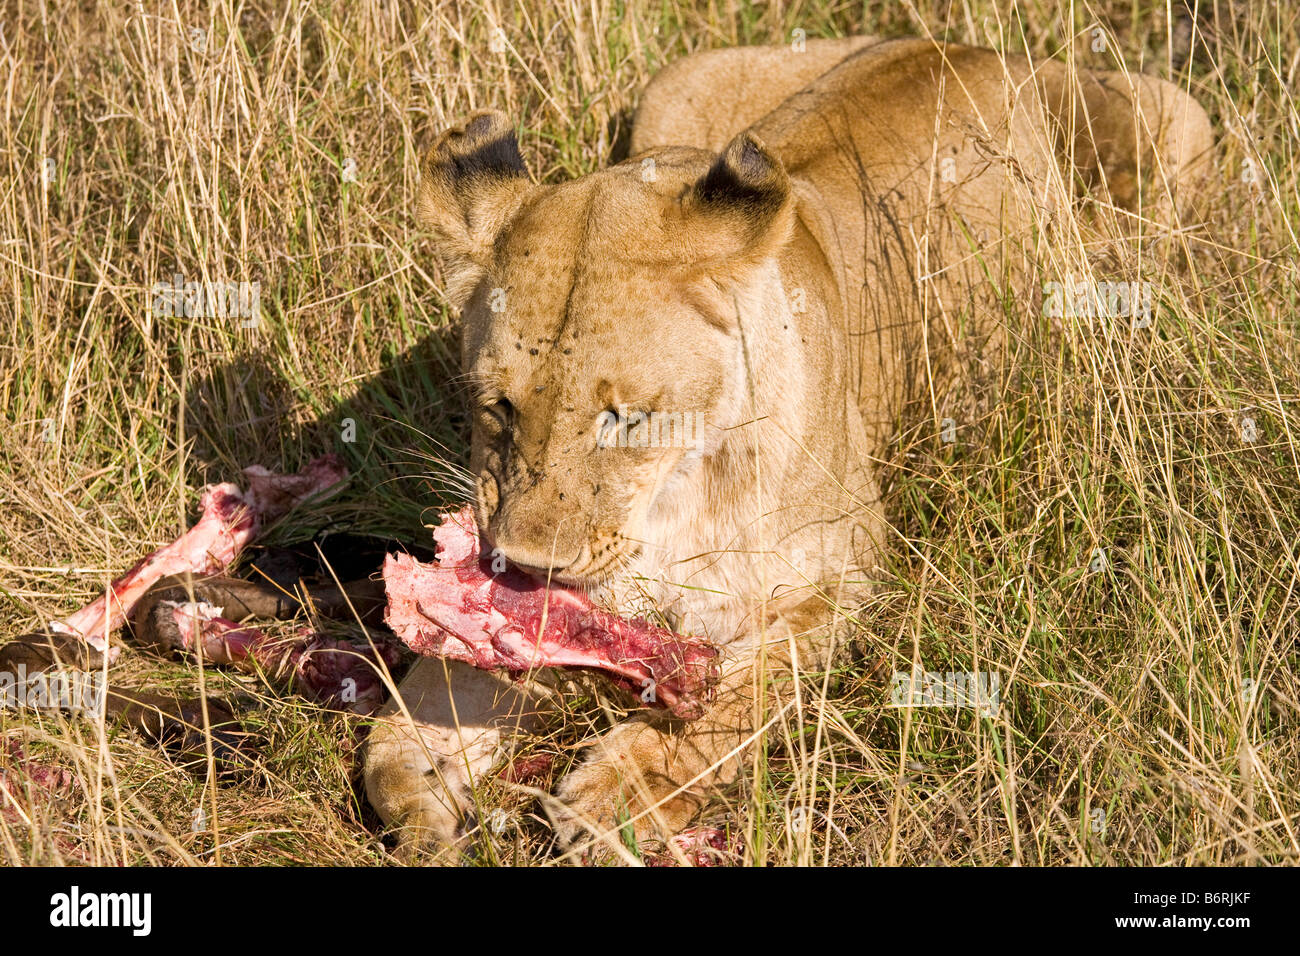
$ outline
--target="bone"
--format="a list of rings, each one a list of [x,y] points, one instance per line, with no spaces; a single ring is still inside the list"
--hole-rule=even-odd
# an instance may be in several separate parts
[[[205,662],[232,665],[248,671],[260,669],[277,680],[288,680],[322,705],[362,715],[374,714],[386,699],[386,688],[380,675],[385,667],[391,672],[401,664],[401,650],[395,643],[376,636],[373,648],[363,639],[338,638],[320,634],[307,627],[298,628],[291,639],[274,639],[259,628],[240,624],[221,616],[222,609],[203,601],[183,602],[164,601],[159,606],[171,615],[179,651],[200,652]]]
[[[125,622],[136,604],[154,584],[166,576],[183,574],[208,575],[222,573],[266,526],[303,501],[339,487],[348,472],[336,455],[328,454],[309,463],[299,474],[276,474],[257,464],[243,470],[248,489],[241,492],[237,485],[227,482],[206,487],[200,498],[201,516],[194,526],[174,542],[151,553],[113,582],[102,596],[70,616],[49,625],[51,631],[80,638],[96,650],[115,659],[118,648],[109,649],[108,636]]]
[[[440,551],[434,563],[425,564],[406,554],[386,556],[383,573],[388,600],[384,621],[417,653],[462,661],[484,669],[502,668],[518,672],[545,666],[600,670],[651,707],[665,708],[684,720],[700,717],[718,678],[718,649],[639,619],[624,619],[597,608],[585,593],[540,582],[512,567],[495,574],[480,558],[479,540],[472,511],[468,508],[445,516],[433,535]]]

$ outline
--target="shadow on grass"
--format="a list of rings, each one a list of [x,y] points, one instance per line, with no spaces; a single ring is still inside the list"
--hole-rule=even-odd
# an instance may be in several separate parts
[[[386,345],[380,369],[355,383],[293,382],[271,362],[274,350],[244,353],[209,368],[190,383],[185,402],[186,434],[194,436],[188,457],[191,486],[239,479],[242,467],[258,463],[274,470],[293,471],[329,451],[340,456],[350,471],[349,482],[338,494],[300,510],[259,543],[269,545],[340,532],[395,539],[413,548],[432,544],[427,529],[435,513],[466,497],[465,484],[458,476],[468,455],[468,426],[457,361],[459,329],[444,323],[403,352]]]

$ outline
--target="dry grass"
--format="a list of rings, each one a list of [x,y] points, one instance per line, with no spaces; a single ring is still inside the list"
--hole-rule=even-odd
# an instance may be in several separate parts
[[[926,33],[1112,69],[1117,61],[1187,83],[1215,120],[1221,173],[1208,229],[1172,245],[1178,258],[1153,262],[1122,238],[1059,253],[1106,276],[1144,277],[1161,289],[1155,325],[1141,334],[1086,318],[1047,323],[1021,301],[1007,305],[1014,346],[1007,376],[948,444],[931,421],[904,423],[891,453],[889,503],[899,536],[881,592],[860,615],[863,659],[810,684],[800,709],[773,723],[744,783],[721,798],[710,818],[738,828],[753,863],[1144,864],[1285,863],[1300,857],[1300,689],[1296,677],[1300,571],[1297,309],[1298,12],[1288,4],[1219,2],[1203,55],[1182,74],[1169,71],[1166,11],[1124,3],[1038,4],[948,3],[429,2],[419,13],[379,3],[36,4],[6,0],[0,43],[0,635],[24,632],[90,598],[107,579],[185,526],[198,487],[252,462],[291,467],[329,447],[346,455],[355,475],[348,494],[294,517],[275,540],[307,537],[326,523],[423,540],[422,521],[451,494],[436,458],[456,460],[464,445],[453,336],[412,210],[418,144],[473,107],[500,106],[517,119],[530,168],[545,180],[577,175],[606,163],[642,84],[665,61],[695,48],[823,35]],[[209,670],[208,691],[242,698],[248,720],[270,740],[250,778],[218,788],[113,727],[0,712],[4,743],[74,771],[82,786],[60,800],[0,776],[0,857],[10,862],[375,864],[391,860],[356,785],[348,721],[249,678]],[[888,675],[920,661],[924,670],[998,670],[1004,703],[994,719],[964,709],[890,709]],[[262,283],[263,325],[150,315],[150,288],[171,275]],[[534,802],[496,786],[480,795],[509,809],[507,827],[478,834],[480,860],[538,864],[553,859]],[[581,736],[613,718],[599,700],[579,699],[537,749],[559,753],[561,771]],[[134,654],[121,668],[131,682],[196,689],[195,669]],[[341,443],[342,419],[355,419],[357,442]],[[1097,25],[1109,31],[1106,52],[1091,49]]]

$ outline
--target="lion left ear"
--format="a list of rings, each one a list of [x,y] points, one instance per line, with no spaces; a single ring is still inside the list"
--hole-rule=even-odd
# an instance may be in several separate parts
[[[683,216],[694,228],[707,231],[707,241],[700,244],[716,253],[710,259],[715,266],[727,263],[740,270],[756,265],[777,252],[789,238],[794,221],[792,193],[789,177],[780,159],[770,152],[754,134],[747,131],[736,136],[702,177],[689,188],[682,199]]]

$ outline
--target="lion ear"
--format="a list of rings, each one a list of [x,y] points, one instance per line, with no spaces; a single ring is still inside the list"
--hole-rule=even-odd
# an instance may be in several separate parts
[[[706,173],[688,188],[682,200],[683,216],[698,230],[697,241],[712,254],[707,257],[711,267],[721,267],[738,275],[757,265],[779,251],[789,239],[794,221],[793,203],[790,179],[780,159],[770,152],[754,134],[747,131],[736,136],[717,158]]]
[[[448,268],[448,296],[456,306],[462,305],[489,265],[493,243],[521,206],[523,199],[532,188],[511,124],[505,114],[491,109],[474,113],[463,125],[446,130],[426,153],[422,162],[418,209],[420,221],[435,234],[438,252]]]

